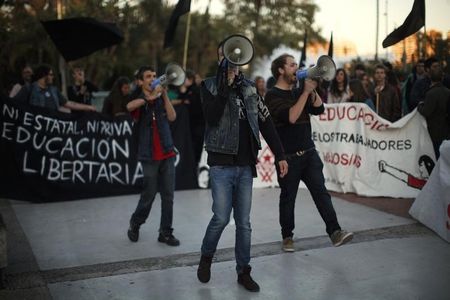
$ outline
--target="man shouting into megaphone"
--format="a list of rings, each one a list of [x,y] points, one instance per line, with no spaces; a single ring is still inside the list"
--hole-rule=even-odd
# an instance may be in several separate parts
[[[206,120],[205,143],[208,154],[208,164],[210,168],[210,183],[213,201],[213,216],[208,225],[201,248],[201,257],[197,274],[200,281],[204,283],[208,282],[211,276],[210,269],[212,260],[222,233],[229,221],[232,208],[236,227],[236,237],[235,248],[238,283],[242,285],[248,290],[254,292],[259,291],[259,285],[251,278],[250,255],[251,235],[250,214],[253,178],[256,174],[257,153],[261,146],[259,135],[260,130],[275,156],[278,166],[280,179],[286,175],[288,168],[283,149],[277,134],[268,110],[261,98],[257,93],[253,83],[245,78],[238,66],[249,63],[253,56],[253,47],[250,41],[244,36],[234,35],[221,42],[218,47],[219,68],[216,77],[205,79],[201,86],[201,97]]]
[[[324,111],[324,106],[320,97],[316,92],[317,82],[307,77],[299,88],[294,89],[297,79],[298,66],[292,55],[284,54],[272,61],[271,70],[276,82],[275,86],[266,93],[265,99],[284,147],[290,170],[288,175],[283,177],[279,176],[278,180],[281,190],[279,202],[279,219],[281,227],[282,240],[282,249],[287,252],[294,252],[293,231],[295,227],[294,210],[300,179],[304,182],[311,194],[317,208],[326,225],[326,230],[334,246],[339,246],[351,240],[353,233],[342,230],[337,219],[330,195],[326,189],[324,177],[322,172],[323,164],[316,150],[311,135],[310,115],[321,115]]]

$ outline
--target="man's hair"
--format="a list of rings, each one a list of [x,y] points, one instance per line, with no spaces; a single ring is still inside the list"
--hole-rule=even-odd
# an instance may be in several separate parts
[[[420,63],[426,64],[425,63],[425,59],[419,59],[416,64],[416,65]]]
[[[190,69],[186,70],[185,74],[187,79],[194,80],[195,80],[195,72],[192,70],[188,70]]]
[[[225,40],[225,39],[221,41],[218,45],[216,51],[217,57],[218,62],[219,60],[219,49],[222,49],[222,53],[223,51],[223,47]]]
[[[426,70],[429,70],[431,67],[433,63],[439,62],[435,57],[431,57],[427,59],[426,58],[424,65]]]
[[[143,78],[143,74],[147,71],[155,72],[154,68],[150,66],[146,65],[147,66],[141,66],[138,71],[137,78],[141,80],[145,79]]]
[[[355,71],[358,70],[364,71],[365,73],[366,69],[365,67],[364,64],[360,63],[359,63],[355,65]]]
[[[72,74],[76,73],[78,71],[83,71],[84,73],[84,68],[83,68],[80,66],[76,66],[72,68]]]
[[[375,67],[375,71],[377,69],[382,69],[386,72],[384,73],[387,73],[387,70],[385,66],[381,64],[377,64]]]
[[[286,53],[281,55],[274,60],[271,65],[271,71],[274,78],[277,79],[281,75],[278,69],[281,68],[283,68],[286,63],[286,60],[288,57],[295,58],[291,55]]]
[[[52,69],[52,67],[46,64],[42,64],[38,66],[37,66],[33,73],[33,81],[36,81],[48,75]]]
[[[256,76],[254,80],[255,82],[259,80],[263,80],[265,79],[261,76]]]

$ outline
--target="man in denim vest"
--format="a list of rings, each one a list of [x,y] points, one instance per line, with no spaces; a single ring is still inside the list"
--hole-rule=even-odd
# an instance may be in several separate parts
[[[53,85],[54,73],[51,67],[45,64],[37,67],[34,72],[34,83],[24,85],[23,87],[13,99],[15,99],[19,102],[23,103],[27,103],[34,106],[43,107],[53,110],[58,110],[62,107],[72,110],[85,111],[97,111],[94,106],[79,103],[67,100],[60,92],[57,87]]]
[[[287,164],[284,156],[284,152],[267,108],[264,104],[262,98],[257,94],[253,83],[245,79],[237,67],[222,67],[227,64],[220,63],[218,75],[203,81],[201,87],[201,98],[206,121],[205,143],[208,154],[208,164],[210,168],[210,179],[213,202],[212,210],[214,214],[208,225],[201,248],[201,257],[197,274],[199,280],[204,283],[210,281],[210,269],[213,256],[222,233],[228,223],[232,208],[236,227],[235,255],[236,259],[236,270],[238,274],[238,283],[242,285],[248,290],[254,292],[259,291],[259,287],[250,275],[251,268],[249,264],[250,260],[251,233],[250,216],[253,178],[256,174],[257,151],[261,148],[259,136],[260,131],[275,154],[279,167],[281,178],[287,173]],[[223,43],[218,46],[218,57],[220,62],[224,59],[223,52]]]
[[[156,73],[153,68],[145,66],[140,68],[138,76],[142,87],[142,92],[138,97],[127,104],[127,108],[137,122],[139,138],[138,147],[138,158],[142,164],[144,173],[143,188],[138,205],[131,217],[128,232],[129,239],[133,242],[138,242],[140,227],[148,217],[158,189],[161,197],[161,217],[158,241],[171,246],[177,246],[181,243],[172,235],[173,204],[175,181],[175,157],[174,146],[169,126],[169,122],[176,120],[176,113],[167,95],[166,89],[159,85],[153,90],[150,85],[156,78]]]

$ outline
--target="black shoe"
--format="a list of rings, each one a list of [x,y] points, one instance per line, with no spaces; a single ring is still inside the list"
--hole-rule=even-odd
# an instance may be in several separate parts
[[[166,243],[167,245],[174,246],[178,246],[180,245],[180,241],[173,236],[173,234],[170,234],[164,235],[161,233],[160,232],[158,239],[158,241],[162,243]]]
[[[137,242],[139,238],[139,233],[140,225],[138,225],[130,221],[130,226],[127,233],[129,239],[133,242]]]
[[[249,266],[245,266],[242,274],[238,274],[238,283],[244,286],[245,289],[252,292],[259,292],[260,290],[260,288],[258,284],[254,281],[250,275],[251,269],[251,267]]]
[[[202,255],[200,261],[197,272],[197,276],[200,282],[205,283],[209,282],[211,274],[210,271],[212,261],[212,257],[209,257]]]

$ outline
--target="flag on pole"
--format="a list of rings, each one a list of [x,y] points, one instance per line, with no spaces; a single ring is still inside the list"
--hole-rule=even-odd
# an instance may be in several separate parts
[[[333,32],[331,32],[330,43],[329,41],[328,56],[330,56],[332,59],[333,57]]]
[[[303,48],[301,56],[299,63],[299,67],[301,68],[305,66],[306,57],[307,39],[307,30],[305,30],[304,38],[303,43]]]
[[[411,11],[405,20],[403,24],[388,35],[384,40],[382,44],[384,48],[391,46],[395,44],[418,31],[422,27],[425,25],[425,0],[415,0]]]
[[[164,48],[166,48],[171,47],[175,36],[176,29],[178,22],[179,18],[190,11],[191,0],[179,0],[175,7],[175,8],[170,18],[169,23],[166,29],[164,43]]]

